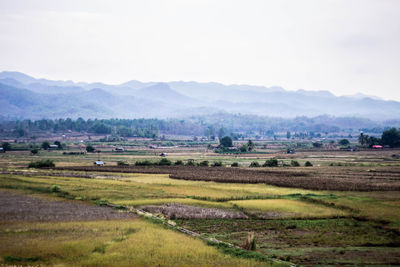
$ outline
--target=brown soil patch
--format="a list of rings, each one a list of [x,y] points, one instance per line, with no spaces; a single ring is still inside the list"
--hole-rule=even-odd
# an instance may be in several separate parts
[[[35,197],[24,195],[22,194],[0,191],[0,220],[9,222],[24,221],[37,221],[41,222],[54,221],[80,221],[103,220],[109,220],[135,218],[137,215],[125,212],[120,212],[111,208],[103,207],[72,201],[59,201]]]
[[[238,211],[232,211],[213,208],[205,208],[186,205],[179,204],[175,203],[168,203],[168,204],[158,206],[154,205],[143,206],[139,208],[143,210],[152,213],[161,213],[165,216],[170,219],[245,219],[249,218],[242,212]]]

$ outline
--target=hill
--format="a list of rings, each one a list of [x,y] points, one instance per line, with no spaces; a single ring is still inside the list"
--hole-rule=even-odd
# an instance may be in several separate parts
[[[80,117],[87,118],[91,117],[104,118],[118,117],[123,118],[156,117],[162,118],[185,117],[193,115],[205,115],[220,112],[247,114],[265,116],[292,118],[300,116],[318,116],[322,115],[362,117],[377,120],[400,119],[400,102],[383,100],[376,97],[359,94],[351,96],[336,96],[328,91],[308,91],[304,90],[288,91],[280,87],[270,87],[246,85],[225,85],[218,83],[205,83],[177,81],[165,83],[131,81],[116,85],[67,81],[56,81],[45,79],[38,79],[22,73],[5,71],[0,73],[1,109],[2,117],[11,118],[48,118],[69,117],[76,118]]]

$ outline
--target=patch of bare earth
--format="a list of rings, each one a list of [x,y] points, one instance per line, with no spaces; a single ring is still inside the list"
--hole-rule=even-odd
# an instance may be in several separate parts
[[[106,207],[101,207],[84,203],[80,203],[73,201],[60,201],[41,198],[24,195],[22,194],[0,191],[0,221],[12,222],[21,221],[36,221],[40,222],[55,221],[80,221],[103,220],[109,220],[135,218],[137,215],[125,212],[120,212],[114,209]]]
[[[152,213],[160,213],[170,219],[246,219],[249,217],[243,213],[239,211],[232,211],[213,208],[205,208],[192,206],[173,203],[162,205],[158,206],[154,205],[143,206],[139,208],[143,210]]]

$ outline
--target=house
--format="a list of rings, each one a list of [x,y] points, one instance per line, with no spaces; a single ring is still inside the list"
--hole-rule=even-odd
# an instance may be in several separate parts
[[[58,145],[52,144],[50,146],[49,144],[48,150],[51,150],[58,149]]]
[[[99,166],[103,166],[106,164],[102,161],[98,160],[99,161],[95,161],[94,164],[94,165]]]
[[[118,147],[117,148],[116,146],[115,151],[120,152],[121,152],[125,151],[123,147],[121,146]]]
[[[3,147],[0,147],[0,153],[5,153],[5,151]]]
[[[163,152],[159,155],[162,156],[167,156],[169,154],[164,152]]]

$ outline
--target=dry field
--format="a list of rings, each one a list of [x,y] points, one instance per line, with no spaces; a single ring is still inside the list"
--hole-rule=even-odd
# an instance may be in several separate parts
[[[99,167],[88,167],[72,166],[56,168],[59,170],[68,170],[92,172],[110,172],[133,173],[169,174],[171,178],[177,179],[199,181],[211,181],[225,183],[239,183],[250,184],[263,183],[276,186],[300,188],[316,190],[359,191],[393,191],[400,190],[400,167],[377,167],[372,169],[368,167],[356,167],[338,166],[306,168],[254,168],[208,167],[168,166],[154,166],[144,167],[140,166],[122,167],[117,166]]]
[[[158,161],[160,157],[152,150],[142,149],[144,153],[131,152],[78,155],[63,155],[61,151],[41,152],[36,157],[24,152],[14,152],[0,155],[0,264],[11,265],[158,266],[239,266],[280,265],[270,260],[274,258],[306,266],[388,266],[400,264],[400,160],[390,155],[400,152],[391,150],[350,152],[346,151],[304,151],[291,155],[272,150],[265,154],[222,155],[173,147],[167,157],[170,161],[194,159],[198,162],[221,160],[225,166],[237,161],[241,167],[131,166],[138,160]],[[157,216],[208,238],[213,238],[244,247],[249,234],[255,233],[256,253],[209,246],[202,241],[177,232],[173,228],[127,213],[98,206],[106,203],[143,209]],[[314,167],[246,168],[251,161],[256,160],[260,163],[273,156],[288,164],[293,158],[302,164],[309,159]],[[26,169],[27,164],[38,159],[53,159],[58,167],[51,169]],[[94,167],[92,163],[99,157],[107,162],[106,167]],[[132,165],[127,167],[115,166],[120,159]]]

